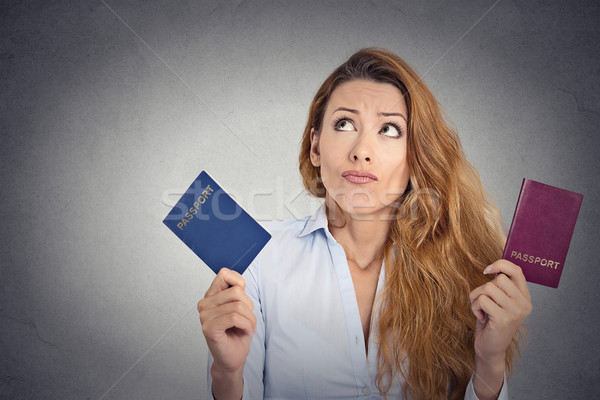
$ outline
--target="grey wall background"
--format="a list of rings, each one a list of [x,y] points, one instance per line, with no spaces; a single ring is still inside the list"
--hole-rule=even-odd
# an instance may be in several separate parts
[[[529,340],[509,387],[513,399],[596,398],[600,393],[598,241],[600,84],[600,8],[597,2],[501,1],[384,1],[356,2],[150,1],[2,1],[0,31],[2,239],[0,291],[0,398],[122,399],[204,398],[206,347],[195,307],[214,275],[160,222],[201,169],[206,169],[261,221],[308,215],[318,204],[303,193],[295,161],[310,100],[323,79],[353,52],[365,46],[383,46],[397,52],[419,70],[459,131],[466,151],[509,224],[523,176],[583,193],[584,200],[559,289],[529,284],[535,309],[528,319]]]

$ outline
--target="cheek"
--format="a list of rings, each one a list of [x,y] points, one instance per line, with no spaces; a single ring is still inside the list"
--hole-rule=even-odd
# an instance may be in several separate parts
[[[382,148],[381,159],[382,164],[386,166],[386,169],[396,175],[400,174],[401,171],[408,171],[407,155],[406,142],[405,141],[395,145],[391,145],[386,148]]]
[[[395,183],[403,187],[405,187],[408,182],[409,178],[409,170],[408,165],[405,158],[404,158],[403,162],[396,166],[395,170],[394,168],[393,179],[394,183]]]
[[[405,149],[402,153],[402,158],[398,159],[397,152],[395,157],[389,156],[385,162],[387,173],[385,186],[387,192],[384,197],[387,199],[396,198],[400,195],[403,194],[408,184],[409,178],[409,171]]]
[[[408,179],[409,174],[409,170],[407,161],[405,156],[400,163],[397,164],[394,169],[395,172],[394,175],[397,180],[403,181]]]
[[[331,185],[334,179],[334,175],[335,175],[334,171],[336,170],[334,165],[335,159],[331,158],[331,154],[322,154],[320,160],[321,161],[320,168],[320,172],[321,178],[325,187],[329,190],[331,189],[330,185]]]
[[[343,161],[345,158],[344,148],[343,144],[335,141],[327,135],[323,135],[320,144],[320,161],[321,175],[324,180],[332,174]]]

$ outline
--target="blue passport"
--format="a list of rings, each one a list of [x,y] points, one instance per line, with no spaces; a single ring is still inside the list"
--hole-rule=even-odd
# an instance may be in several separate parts
[[[271,235],[232,199],[206,172],[202,171],[162,222],[174,233],[216,273],[223,267],[229,268],[242,274],[270,239]]]

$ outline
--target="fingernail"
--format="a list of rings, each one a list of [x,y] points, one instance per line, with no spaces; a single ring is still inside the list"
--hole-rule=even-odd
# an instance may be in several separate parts
[[[492,267],[492,265],[487,266],[484,270],[483,273],[483,274],[487,274],[491,271]]]

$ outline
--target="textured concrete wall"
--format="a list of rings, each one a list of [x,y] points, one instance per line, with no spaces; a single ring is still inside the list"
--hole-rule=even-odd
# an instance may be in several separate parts
[[[396,51],[420,72],[459,131],[466,151],[509,224],[523,176],[583,193],[584,200],[560,286],[557,290],[529,284],[535,310],[528,319],[529,341],[509,386],[513,399],[597,398],[600,393],[598,240],[600,87],[600,8],[597,1],[562,2],[513,0],[491,1],[340,1],[310,2],[89,0],[85,1],[3,1],[0,5],[0,103],[2,220],[0,290],[0,398],[121,399],[204,398],[206,351],[195,306],[214,276],[161,222],[181,193],[203,168],[232,193],[248,211],[263,221],[310,214],[316,204],[303,193],[295,161],[310,99],[325,76],[358,48],[376,45]]]

